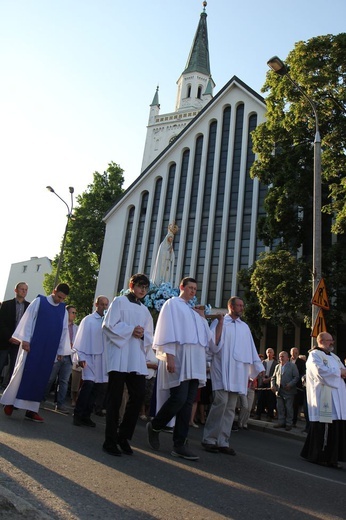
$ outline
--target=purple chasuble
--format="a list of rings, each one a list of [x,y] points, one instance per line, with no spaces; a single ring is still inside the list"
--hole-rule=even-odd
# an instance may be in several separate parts
[[[46,387],[48,383],[61,338],[65,314],[65,304],[61,303],[57,306],[50,305],[45,296],[39,295],[40,303],[34,332],[30,342],[30,351],[27,356],[20,385],[17,394],[17,399],[40,402],[43,398]]]

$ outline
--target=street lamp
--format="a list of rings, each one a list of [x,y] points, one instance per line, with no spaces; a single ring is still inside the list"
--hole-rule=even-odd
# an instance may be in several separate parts
[[[46,188],[51,192],[55,194],[66,206],[68,211],[67,216],[67,220],[63,238],[57,267],[54,283],[54,289],[58,284],[59,276],[62,263],[63,256],[65,244],[68,228],[69,222],[72,216],[73,206],[73,197],[74,189],[73,187],[69,187],[69,192],[71,196],[71,203],[69,208],[69,206],[64,199],[61,198],[55,191],[51,186],[47,186]]]
[[[315,103],[312,100],[296,82],[291,77],[287,66],[276,56],[275,56],[266,63],[273,71],[281,76],[286,76],[289,80],[300,92],[310,105],[314,114],[315,122],[314,155],[314,175],[313,198],[313,270],[312,295],[314,296],[319,282],[322,276],[322,250],[321,246],[322,242],[321,196],[321,139],[319,129],[319,125],[318,116]],[[317,318],[318,308],[314,305],[312,305],[312,328]]]

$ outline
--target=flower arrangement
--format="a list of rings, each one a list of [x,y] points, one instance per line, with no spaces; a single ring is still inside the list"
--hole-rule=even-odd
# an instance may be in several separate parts
[[[152,315],[155,323],[157,322],[158,315],[164,304],[167,300],[173,297],[179,296],[180,292],[179,288],[174,288],[170,282],[163,282],[158,286],[151,282],[147,293],[142,302],[148,309]],[[187,303],[192,307],[198,305],[197,297],[196,296]],[[205,305],[205,315],[209,314],[211,310],[211,305]],[[128,293],[129,289],[125,290],[123,289],[120,294],[124,295]]]

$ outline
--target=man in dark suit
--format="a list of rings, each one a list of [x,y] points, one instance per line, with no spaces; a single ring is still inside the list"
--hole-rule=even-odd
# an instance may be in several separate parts
[[[0,308],[0,375],[7,364],[9,363],[9,367],[8,372],[1,385],[5,387],[12,375],[18,351],[19,341],[13,338],[12,335],[21,318],[29,305],[29,302],[25,300],[29,286],[24,282],[19,282],[14,288],[15,298],[3,302]]]
[[[304,406],[304,395],[306,391],[302,384],[302,378],[306,373],[306,363],[303,359],[299,358],[299,351],[297,347],[293,347],[290,351],[291,357],[290,362],[295,364],[298,370],[299,374],[299,379],[297,385],[297,392],[294,399],[293,410],[293,427],[296,427],[297,422],[298,418],[299,409]]]
[[[287,432],[292,429],[293,419],[293,405],[294,397],[297,391],[296,385],[299,379],[299,375],[298,370],[295,364],[289,362],[289,354],[285,351],[279,352],[279,363],[275,368],[274,373],[271,379],[271,389],[276,396],[278,418],[278,422],[273,428],[285,428]]]
[[[258,392],[258,398],[256,410],[256,415],[254,419],[261,420],[261,414],[267,411],[267,421],[270,422],[274,419],[274,410],[276,405],[276,401],[275,396],[270,390],[270,382],[275,368],[278,363],[274,356],[274,350],[271,348],[267,348],[266,352],[267,358],[263,362],[265,372],[265,376],[262,378],[258,378],[258,386],[260,390]]]

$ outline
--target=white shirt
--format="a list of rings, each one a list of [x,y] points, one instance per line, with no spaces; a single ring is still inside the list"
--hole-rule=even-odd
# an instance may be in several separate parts
[[[154,337],[153,348],[156,352],[157,358],[161,360],[158,371],[158,386],[163,389],[166,389],[178,386],[183,381],[194,379],[199,379],[199,386],[204,386],[206,382],[206,354],[207,350],[214,351],[216,348],[211,331],[206,320],[195,311],[180,297],[173,297],[167,301],[161,309],[156,328]],[[171,373],[166,370],[166,354],[171,354],[175,356],[175,372]]]
[[[219,344],[218,343],[219,351],[213,355],[211,367],[212,390],[223,390],[246,395],[249,377],[253,379],[264,370],[263,365],[259,357],[248,325],[239,319],[234,320],[227,314],[224,319],[223,327]],[[212,324],[213,331],[216,326],[215,320]]]
[[[74,348],[78,355],[79,361],[85,361],[86,365],[82,371],[82,379],[92,381],[96,383],[103,383],[108,382],[108,375],[106,367],[105,344],[105,339],[102,328],[103,316],[100,316],[96,311],[82,319],[80,324],[74,342]]]
[[[137,374],[148,375],[148,371],[146,363],[147,353],[148,349],[152,347],[153,323],[152,317],[146,306],[142,304],[133,303],[125,296],[115,297],[108,310],[102,326],[105,337],[106,359],[107,372],[113,371],[126,372],[136,372]],[[140,326],[144,328],[144,335],[142,339],[135,338],[132,334],[135,326]]]

